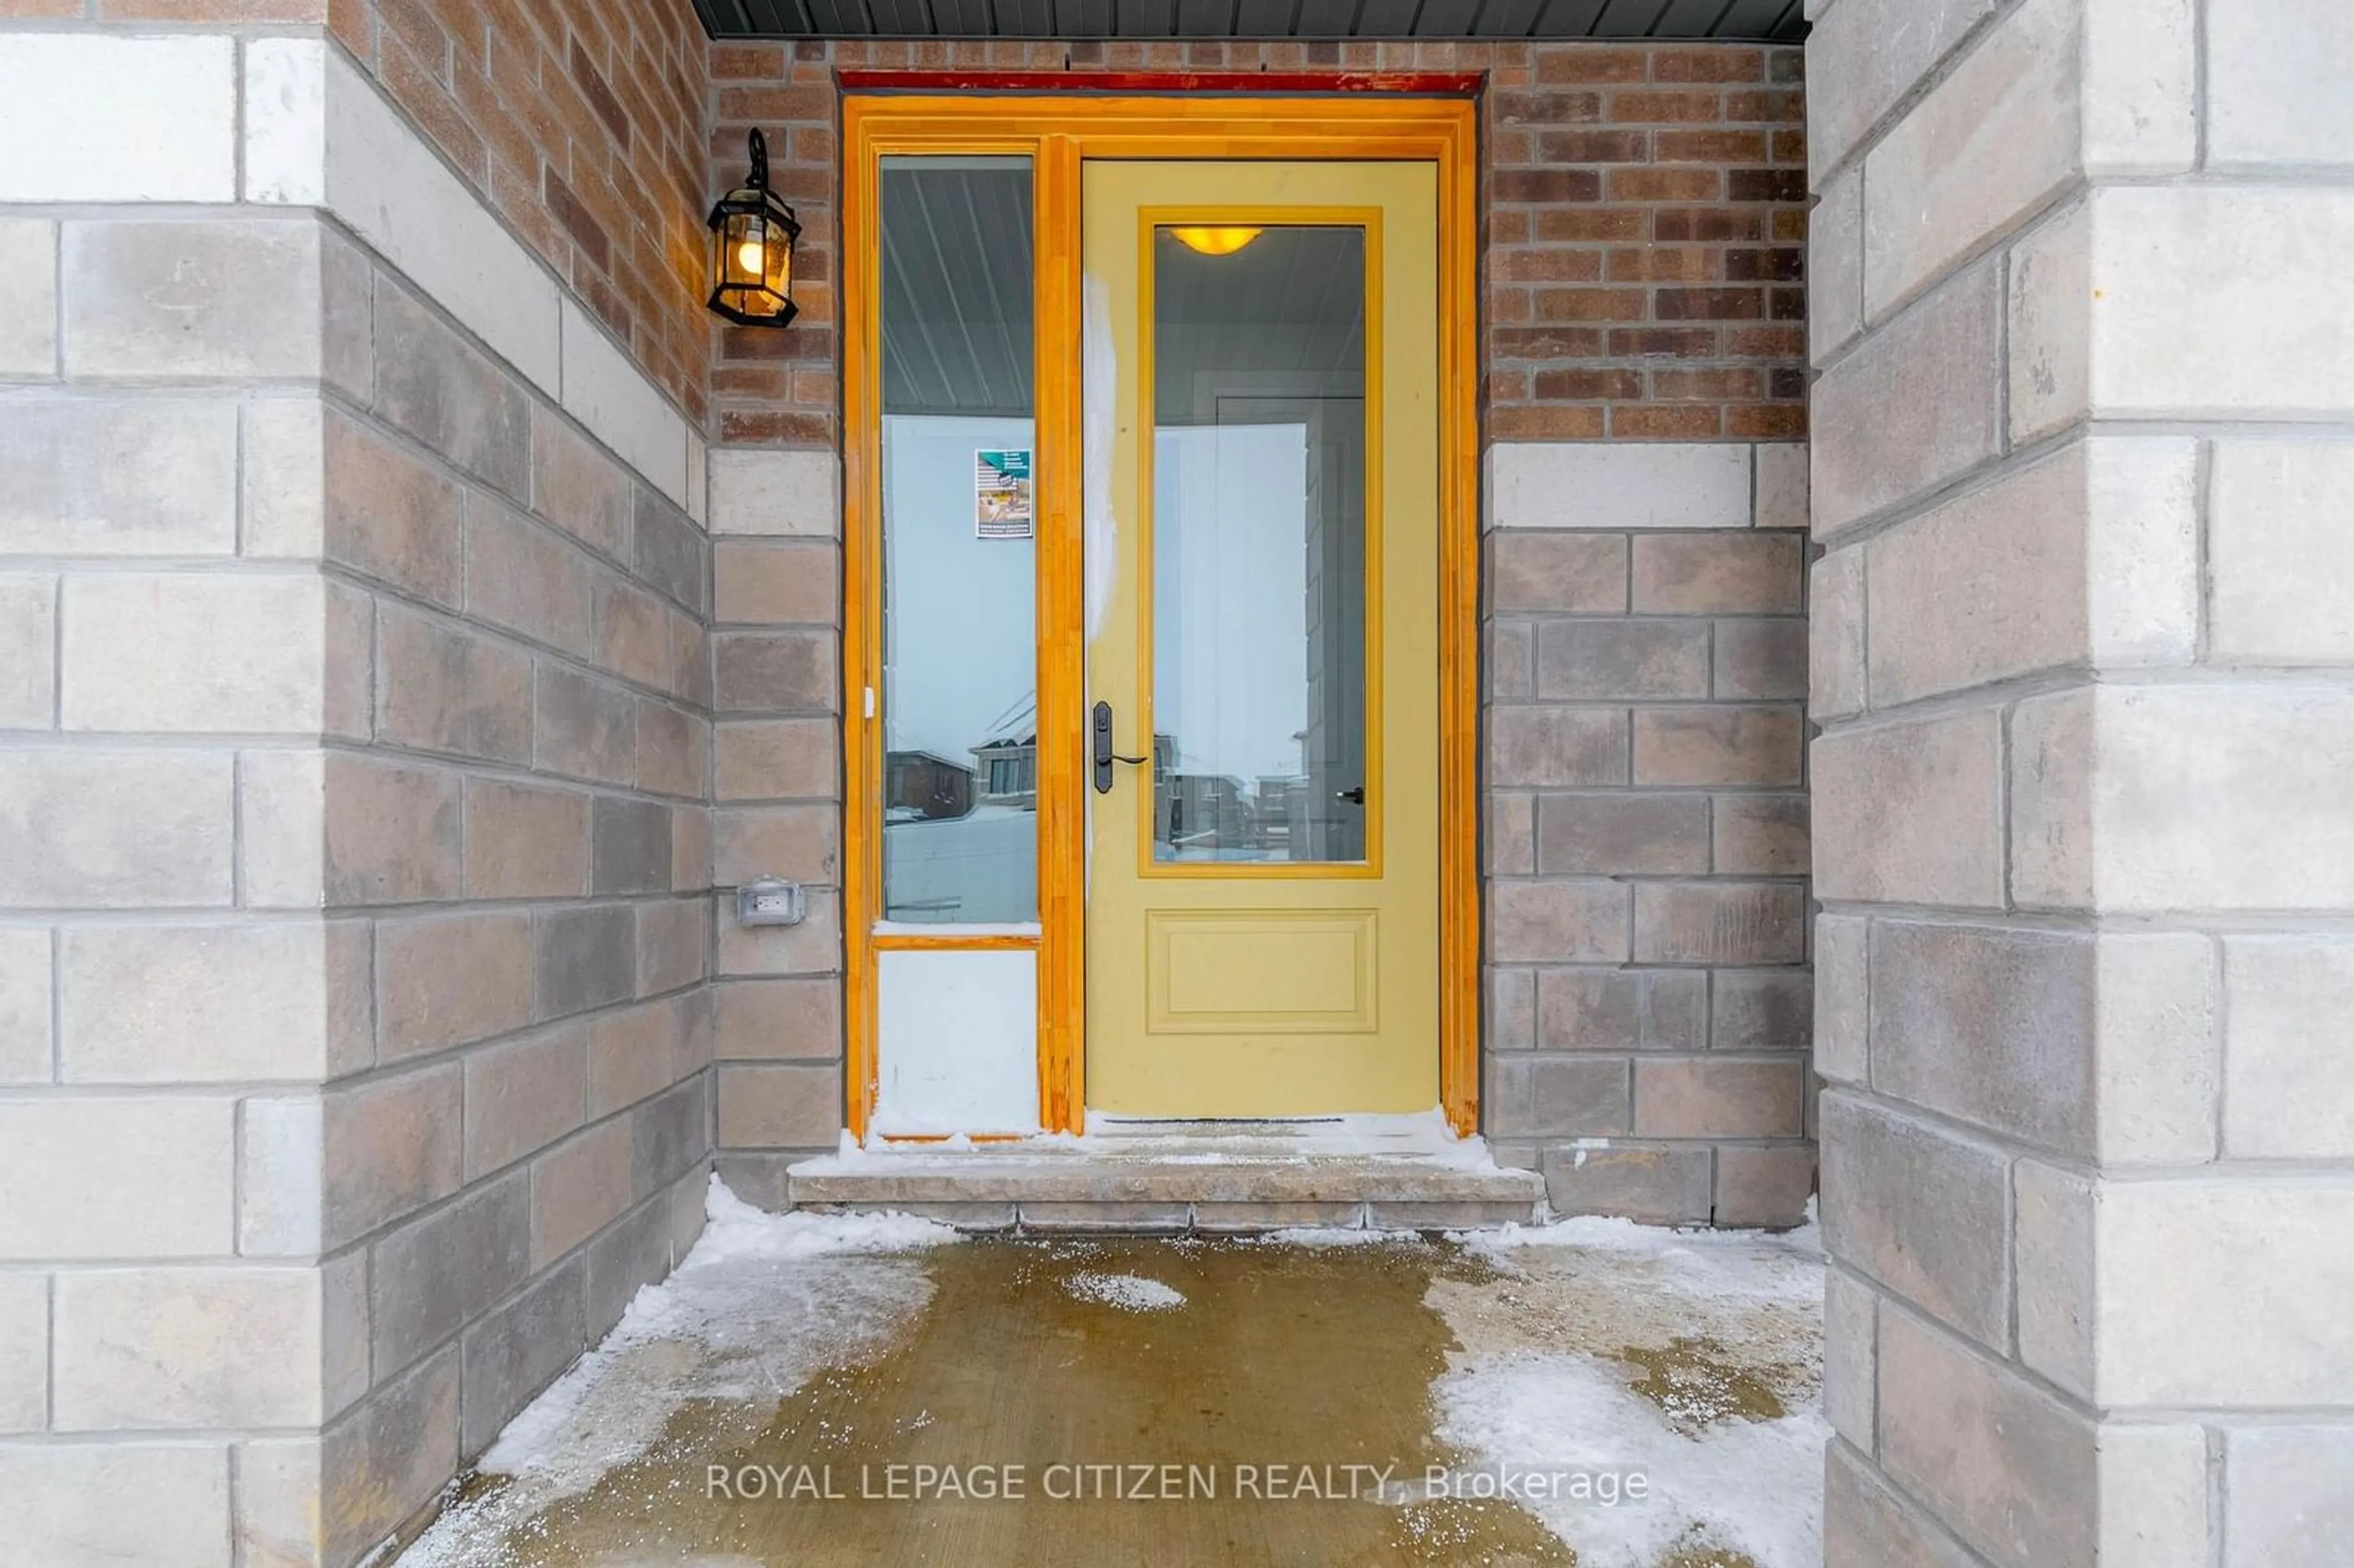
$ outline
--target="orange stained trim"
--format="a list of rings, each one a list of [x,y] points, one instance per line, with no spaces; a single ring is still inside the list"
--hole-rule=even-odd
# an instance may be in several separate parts
[[[945,927],[939,931],[873,933],[870,946],[877,951],[1032,951],[1041,948],[1040,936],[1022,933],[993,933],[964,935]]]
[[[946,1142],[956,1134],[926,1133],[924,1134],[882,1134],[882,1140],[888,1144],[904,1144],[925,1145]],[[973,1144],[1021,1142],[1027,1135],[1011,1133],[972,1133],[965,1136]]]
[[[881,390],[879,356],[879,166],[872,157],[848,160],[843,169],[842,255],[854,260],[844,270],[843,313],[843,850],[842,932],[844,948],[845,1126],[854,1139],[864,1140],[877,1089],[875,958],[871,931],[880,908],[882,735],[877,718],[881,681]]]
[[[1465,1138],[1477,1132],[1479,1123],[1482,925],[1479,878],[1479,759],[1480,744],[1479,684],[1480,435],[1478,394],[1478,207],[1472,120],[1467,111],[1439,166],[1439,302],[1441,536],[1439,596],[1441,683],[1440,1033],[1442,1107],[1452,1128]]]
[[[976,94],[853,94],[843,99],[844,143],[851,156],[867,161],[895,154],[941,155],[1034,154],[1045,135],[1068,134],[1079,138],[1083,158],[1228,158],[1463,159],[1466,177],[1473,174],[1474,110],[1469,101],[1350,94],[1297,98],[1181,97],[1073,94],[1019,97]]]
[[[1042,137],[1034,165],[1038,324],[1034,383],[1037,442],[1033,481],[1037,521],[1039,913],[1044,934],[1037,971],[1040,1126],[1047,1132],[1080,1132],[1084,1123],[1085,903],[1087,767],[1084,655],[1085,630],[1082,492],[1083,371],[1079,344],[1083,310],[1080,143],[1075,135],[1056,132]]]
[[[1138,362],[1138,521],[1137,577],[1139,732],[1131,738],[1148,754],[1156,732],[1155,560],[1157,425],[1155,234],[1159,228],[1195,225],[1357,228],[1363,234],[1365,366],[1363,389],[1364,463],[1364,763],[1366,857],[1363,861],[1264,863],[1164,862],[1154,859],[1154,789],[1139,789],[1138,871],[1143,877],[1264,880],[1377,879],[1381,877],[1384,813],[1383,591],[1383,214],[1379,207],[1230,206],[1140,208]]]
[[[1082,574],[1080,163],[1087,158],[1426,160],[1439,167],[1441,398],[1440,1072],[1443,1109],[1458,1133],[1478,1130],[1480,948],[1477,786],[1479,731],[1476,117],[1470,101],[1370,93],[1286,98],[1124,94],[850,93],[843,100],[843,559],[845,1121],[854,1137],[864,1137],[876,1092],[875,923],[880,904],[881,725],[866,713],[866,691],[882,687],[878,168],[884,155],[1023,155],[1034,159],[1036,276],[1036,471],[1040,733],[1039,1076],[1042,1127],[1078,1131],[1084,1117],[1084,898],[1086,841]],[[942,946],[971,948],[975,939],[945,938]]]
[[[1478,71],[1161,72],[1086,70],[891,69],[861,68],[840,70],[837,80],[846,91],[874,90],[1115,93],[1227,92],[1260,95],[1350,92],[1429,95],[1478,93],[1486,77]]]

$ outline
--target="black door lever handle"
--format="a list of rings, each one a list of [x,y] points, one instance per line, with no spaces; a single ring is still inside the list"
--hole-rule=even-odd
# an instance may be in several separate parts
[[[1099,793],[1108,793],[1112,787],[1114,762],[1141,767],[1151,759],[1146,757],[1130,757],[1119,754],[1113,749],[1113,713],[1109,703],[1099,701],[1094,705],[1091,718],[1091,737],[1094,789]]]
[[[1335,799],[1362,806],[1366,802],[1366,790],[1364,786],[1362,785],[1337,791]]]

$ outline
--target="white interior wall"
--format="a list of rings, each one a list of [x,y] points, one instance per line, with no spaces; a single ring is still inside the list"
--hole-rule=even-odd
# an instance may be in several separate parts
[[[946,951],[885,950],[878,955],[878,1096],[871,1130],[883,1135],[970,1132],[1035,1132],[1039,1126],[1036,1042],[1036,954],[1024,950]]]
[[[1298,772],[1308,704],[1305,540],[1308,476],[1306,428],[1294,424],[1164,427],[1155,432],[1153,733],[1174,736],[1178,770],[1249,779]]]

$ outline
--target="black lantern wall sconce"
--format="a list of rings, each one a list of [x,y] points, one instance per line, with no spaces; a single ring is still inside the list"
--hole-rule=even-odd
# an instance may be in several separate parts
[[[784,327],[799,313],[790,293],[794,246],[801,230],[793,213],[769,188],[767,149],[763,132],[754,128],[749,136],[750,170],[745,184],[724,196],[715,206],[707,221],[714,235],[713,272],[716,283],[707,306],[717,314],[743,325]]]

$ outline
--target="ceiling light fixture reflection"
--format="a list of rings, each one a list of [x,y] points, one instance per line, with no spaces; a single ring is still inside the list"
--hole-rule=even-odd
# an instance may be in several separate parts
[[[1225,256],[1237,252],[1256,239],[1263,231],[1261,228],[1232,226],[1171,227],[1167,232],[1193,251],[1207,256]]]

